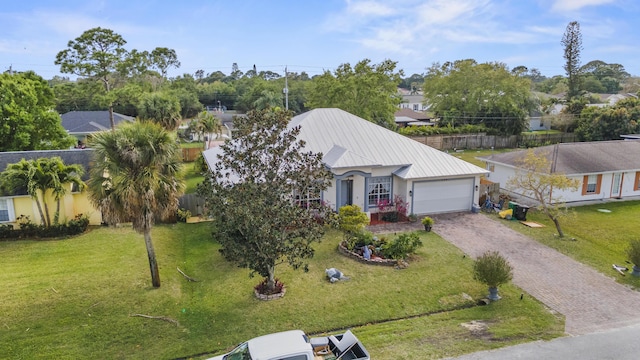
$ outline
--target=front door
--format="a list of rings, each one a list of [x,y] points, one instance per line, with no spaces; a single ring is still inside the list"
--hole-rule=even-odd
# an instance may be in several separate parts
[[[353,203],[353,180],[349,179],[345,180],[341,180],[340,196],[339,203],[338,201],[339,207],[341,207],[347,205],[352,205]]]
[[[623,174],[621,173],[614,173],[613,176],[612,188],[611,193],[611,197],[618,198],[621,196],[621,189]]]

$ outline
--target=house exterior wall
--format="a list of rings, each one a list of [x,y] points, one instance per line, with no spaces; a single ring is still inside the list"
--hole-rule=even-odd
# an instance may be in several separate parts
[[[77,215],[81,214],[85,214],[89,217],[90,225],[100,225],[102,221],[101,214],[90,202],[86,191],[79,193],[67,193],[61,200],[60,216],[59,221],[62,223],[72,219]],[[13,202],[14,221],[7,222],[3,224],[10,224],[17,228],[19,226],[16,220],[22,215],[28,216],[31,222],[38,224],[42,223],[40,214],[38,210],[36,202],[27,195],[23,196],[10,197],[4,198]],[[57,205],[54,197],[50,194],[46,196],[46,203],[51,221],[53,221]],[[42,209],[46,216],[44,203]]]
[[[606,200],[612,198],[612,190],[614,186],[614,173],[609,172],[597,174],[585,174],[588,175],[596,175],[600,176],[600,185],[598,191],[592,194],[583,194],[583,188],[585,175],[573,175],[568,178],[578,180],[578,189],[574,191],[564,190],[565,191],[553,190],[553,197],[559,196],[565,202],[570,202],[596,200]],[[515,175],[515,168],[498,164],[494,164],[493,171],[487,176],[491,181],[500,183],[500,188],[510,191],[507,187],[507,182],[509,178]],[[635,196],[640,196],[640,190],[636,189],[636,171],[620,172],[622,175],[620,198]],[[487,169],[491,170],[491,164],[488,164]]]
[[[72,218],[80,214],[87,215],[89,219],[89,225],[100,225],[102,222],[102,215],[100,211],[96,208],[93,205],[89,199],[88,192],[84,191],[80,193],[74,193],[67,197],[72,198],[71,202],[72,206],[66,208],[72,212],[67,214],[68,218]]]

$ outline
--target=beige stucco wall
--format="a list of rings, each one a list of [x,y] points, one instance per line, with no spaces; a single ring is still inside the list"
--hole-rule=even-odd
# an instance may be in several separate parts
[[[60,222],[65,222],[73,218],[79,214],[85,214],[89,217],[90,225],[100,225],[102,221],[101,214],[90,202],[86,190],[81,193],[67,193],[60,203]],[[16,219],[22,215],[28,216],[33,223],[40,224],[42,223],[40,214],[36,202],[28,196],[12,197],[14,211]],[[52,195],[49,192],[44,198],[46,203],[42,204],[42,211],[45,212],[45,204],[48,208],[50,220],[53,222],[57,204]],[[14,227],[19,225],[15,222],[10,222]]]

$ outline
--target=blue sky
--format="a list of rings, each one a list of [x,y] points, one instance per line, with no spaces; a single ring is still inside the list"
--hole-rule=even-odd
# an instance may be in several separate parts
[[[112,29],[127,41],[126,49],[150,50],[160,46],[175,49],[183,66],[169,71],[169,77],[202,70],[208,73],[220,70],[228,75],[234,62],[245,72],[256,65],[258,71],[267,70],[283,73],[285,65],[292,71],[316,75],[345,63],[354,64],[366,57],[376,63],[386,59],[396,61],[405,74],[424,73],[433,63],[472,58],[480,62],[497,61],[506,63],[510,68],[521,65],[538,69],[546,76],[564,75],[561,39],[568,23],[575,20],[580,23],[583,39],[582,64],[595,60],[622,64],[631,75],[640,75],[640,27],[635,24],[640,17],[640,3],[636,0],[329,0],[185,0],[179,1],[149,0],[20,0],[3,3],[0,10],[0,70],[32,70],[48,79],[59,74],[59,67],[54,64],[56,54],[84,31],[97,26]]]

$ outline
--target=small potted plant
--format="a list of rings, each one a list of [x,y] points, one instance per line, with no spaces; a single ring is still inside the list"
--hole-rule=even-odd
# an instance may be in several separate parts
[[[431,229],[434,223],[434,221],[432,217],[426,216],[421,221],[422,224],[424,225],[425,231],[429,232]]]
[[[414,214],[412,213],[410,214],[409,214],[407,218],[408,218],[408,221],[413,223],[417,221],[418,217]]]

